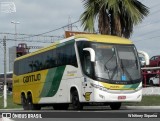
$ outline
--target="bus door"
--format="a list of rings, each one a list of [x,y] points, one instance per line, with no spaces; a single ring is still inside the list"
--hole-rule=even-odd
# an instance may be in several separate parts
[[[93,70],[94,72],[93,66],[93,62],[91,62],[91,56],[89,52],[87,51],[86,50],[83,54],[83,65],[82,66],[83,70],[85,77],[84,75],[84,80],[82,82],[82,87],[83,95],[85,99],[85,101],[89,101],[92,99],[90,98],[92,91],[90,85],[91,79],[94,74]]]

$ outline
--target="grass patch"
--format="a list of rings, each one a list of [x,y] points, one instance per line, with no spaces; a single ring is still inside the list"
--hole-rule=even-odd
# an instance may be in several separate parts
[[[5,109],[11,109],[18,108],[22,108],[22,106],[20,105],[14,104],[12,99],[12,95],[8,95],[7,98],[7,108]],[[4,98],[2,97],[0,97],[0,109],[4,109]]]
[[[147,95],[149,96],[144,96],[142,97],[142,101],[138,103],[125,103],[122,105],[131,106],[160,106],[160,96],[156,95]]]

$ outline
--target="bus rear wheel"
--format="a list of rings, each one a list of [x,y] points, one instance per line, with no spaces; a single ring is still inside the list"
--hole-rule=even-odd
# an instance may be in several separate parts
[[[26,100],[25,95],[21,95],[21,103],[22,105],[24,110],[28,110],[27,99]]]
[[[111,103],[110,106],[111,109],[114,110],[119,110],[121,106],[121,103],[119,102],[114,102],[116,103]]]
[[[38,104],[33,104],[32,97],[31,93],[29,96],[28,94],[27,102],[28,106],[28,110],[40,110],[41,108],[42,107]]]
[[[83,105],[80,103],[78,93],[76,90],[72,92],[72,105],[74,110],[82,110],[83,109]]]

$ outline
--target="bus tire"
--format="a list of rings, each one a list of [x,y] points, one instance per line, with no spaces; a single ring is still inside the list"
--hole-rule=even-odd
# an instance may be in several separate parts
[[[111,103],[110,106],[111,109],[114,110],[119,110],[121,106],[121,102],[114,102],[116,103]]]
[[[72,93],[72,99],[71,97],[72,101],[72,105],[74,110],[82,110],[83,109],[83,105],[80,103],[78,93],[75,89]]]
[[[55,110],[68,110],[69,106],[69,104],[53,104],[54,111]]]
[[[27,99],[28,109],[29,110],[40,110],[41,108],[42,107],[38,104],[33,104],[32,97],[32,96],[33,95],[29,94]]]
[[[153,80],[150,81],[150,86],[154,86]]]
[[[21,95],[21,103],[24,110],[28,110],[27,99],[26,100],[25,95]]]

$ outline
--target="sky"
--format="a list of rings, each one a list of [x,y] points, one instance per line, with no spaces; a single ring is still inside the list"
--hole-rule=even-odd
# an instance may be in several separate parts
[[[15,25],[10,22],[12,21],[19,22],[16,27],[17,33],[24,34],[39,34],[52,30],[59,28],[73,22],[77,21],[84,10],[82,0],[28,0],[0,0],[1,4],[3,2],[12,2],[15,4],[16,8],[16,12],[12,13],[6,13],[0,12],[0,33],[15,33]],[[130,39],[131,39],[136,46],[138,50],[142,50],[148,53],[150,57],[151,57],[155,55],[160,55],[160,7],[159,9],[160,4],[160,0],[138,0],[140,1],[150,9],[150,14],[138,25],[134,27],[134,31]],[[52,32],[47,34],[47,35],[58,36],[62,36],[64,35],[64,31],[69,29],[66,27],[63,28]],[[3,47],[2,43],[0,43],[0,53],[2,56],[0,56],[0,73],[4,72],[3,71]],[[74,32],[75,31],[83,31],[82,26],[81,28],[80,23],[76,23],[73,27]],[[42,43],[30,43],[32,42],[26,44],[30,45],[28,46],[35,45],[44,46],[48,44]],[[15,42],[11,41],[7,41],[7,48],[12,47],[10,46],[15,46]],[[0,35],[0,39],[4,39],[3,38],[4,35]]]

